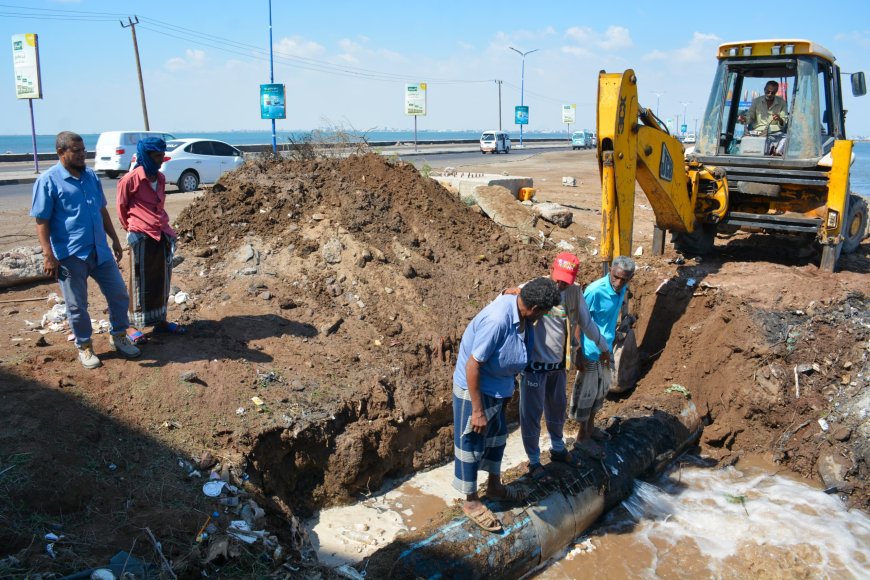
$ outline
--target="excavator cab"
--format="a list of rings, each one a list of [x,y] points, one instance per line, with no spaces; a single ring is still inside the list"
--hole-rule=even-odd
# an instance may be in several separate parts
[[[719,64],[695,152],[704,161],[727,165],[732,163],[720,157],[735,157],[736,165],[807,166],[814,165],[831,151],[836,139],[845,139],[845,112],[842,101],[841,74],[832,54],[822,47],[807,41],[758,41],[760,42],[725,44],[719,48]],[[774,81],[779,88],[775,98],[785,102],[786,120],[775,132],[782,134],[773,139],[770,130],[758,130],[744,120],[754,100],[764,100],[765,85]],[[770,146],[775,139],[776,146]]]

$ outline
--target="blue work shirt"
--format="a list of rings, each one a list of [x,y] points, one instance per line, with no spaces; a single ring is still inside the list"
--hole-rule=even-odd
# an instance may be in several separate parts
[[[617,322],[627,287],[626,285],[620,293],[615,292],[611,285],[609,275],[605,276],[588,285],[584,293],[584,297],[594,322],[598,327],[606,343],[612,347],[614,341]],[[597,345],[584,332],[583,341],[583,353],[585,358],[590,361],[598,360],[601,352]]]
[[[41,175],[34,185],[31,212],[32,217],[49,220],[51,247],[58,261],[73,256],[85,260],[92,252],[96,252],[97,264],[114,258],[107,242],[101,210],[107,203],[99,178],[92,169],[86,167],[79,178],[75,177],[59,162]]]
[[[466,364],[471,355],[480,363],[480,392],[498,398],[508,398],[514,393],[514,376],[523,371],[528,361],[526,335],[532,333],[520,332],[520,318],[517,303],[518,295],[501,295],[478,313],[469,324],[462,337],[453,379],[454,384],[467,390]]]

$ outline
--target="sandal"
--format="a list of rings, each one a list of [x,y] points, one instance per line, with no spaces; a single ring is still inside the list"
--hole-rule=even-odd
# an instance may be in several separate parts
[[[544,484],[552,482],[553,478],[545,469],[540,463],[529,464],[528,471],[529,475],[535,482]]]
[[[596,441],[609,441],[612,437],[610,433],[602,429],[595,427],[592,432],[592,438]]]
[[[166,323],[155,326],[154,329],[156,332],[172,334],[185,334],[187,330],[185,327],[174,322],[166,322]]]
[[[491,510],[481,503],[476,509],[467,512],[463,507],[463,511],[470,521],[471,521],[485,531],[492,532],[499,532],[503,531],[501,523]]]
[[[127,332],[127,336],[130,341],[135,345],[144,344],[148,342],[147,337],[140,331],[134,328],[128,328]]]
[[[605,451],[599,444],[590,439],[588,439],[579,441],[574,443],[574,449],[582,455],[591,459],[603,460],[606,456]]]
[[[560,452],[551,451],[550,454],[551,461],[556,462],[562,463],[575,468],[579,467],[580,463],[576,457],[567,450],[564,450]]]

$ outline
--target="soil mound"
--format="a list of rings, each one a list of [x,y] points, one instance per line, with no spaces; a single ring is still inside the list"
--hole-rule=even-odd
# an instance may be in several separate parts
[[[212,295],[248,283],[252,294],[266,286],[284,310],[312,329],[304,341],[296,340],[284,359],[291,384],[295,384],[294,403],[315,391],[327,391],[326,400],[298,414],[286,413],[284,425],[265,427],[249,454],[263,485],[305,511],[319,505],[350,499],[378,487],[384,476],[402,474],[443,460],[453,450],[450,429],[450,355],[467,322],[504,288],[546,273],[552,252],[519,241],[432,180],[423,177],[411,164],[389,162],[377,154],[333,159],[259,162],[225,177],[210,193],[190,206],[178,219],[176,227],[193,255],[205,258],[213,282]]]

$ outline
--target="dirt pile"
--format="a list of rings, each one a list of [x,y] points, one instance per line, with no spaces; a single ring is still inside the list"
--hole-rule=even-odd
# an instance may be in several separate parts
[[[318,389],[327,395],[310,408],[285,413],[286,420],[259,433],[249,453],[259,483],[305,512],[317,506],[350,499],[377,488],[384,476],[401,474],[442,461],[453,450],[450,426],[450,354],[469,319],[504,288],[546,272],[550,255],[535,245],[522,244],[409,164],[392,164],[377,154],[336,159],[272,162],[250,165],[222,180],[211,193],[187,208],[175,224],[191,253],[204,258],[213,287],[204,294],[217,295],[236,287],[261,297],[271,293],[278,307],[312,330],[283,354],[283,372],[291,382],[294,403]]]

